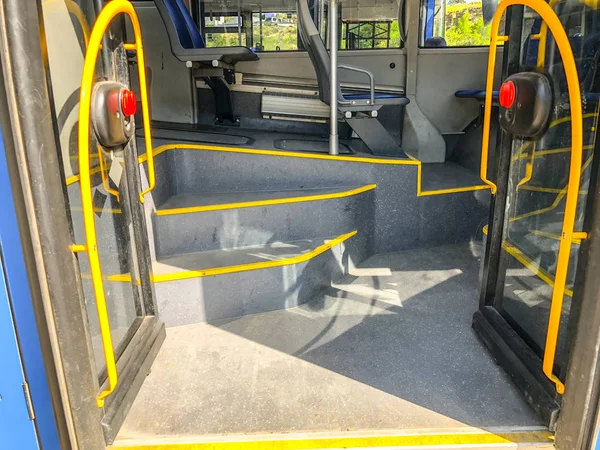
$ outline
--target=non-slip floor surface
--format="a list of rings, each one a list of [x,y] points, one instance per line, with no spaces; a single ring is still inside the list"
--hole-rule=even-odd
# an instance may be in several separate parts
[[[159,209],[163,210],[172,209],[219,205],[237,203],[283,199],[287,199],[295,197],[301,197],[333,194],[337,194],[357,188],[362,186],[353,186],[349,187],[336,187],[325,189],[303,189],[271,191],[247,192],[211,193],[183,194],[172,196],[164,203],[160,205]]]
[[[168,329],[166,340],[120,432],[118,439],[229,433],[268,433],[273,432],[369,430],[423,428],[538,426],[541,422],[528,408],[501,368],[495,364],[471,328],[471,317],[477,306],[477,281],[480,245],[471,243],[374,256],[362,263],[355,273],[333,286],[330,292],[301,307],[245,317],[233,320]]]
[[[329,140],[328,131],[320,134],[275,131],[250,128],[179,124],[163,122],[153,122],[152,129],[152,135],[154,142],[154,146],[163,145],[165,141],[173,141],[194,144],[225,146],[235,146],[265,150],[277,150],[327,154],[329,150]],[[356,155],[372,157],[376,157],[359,138],[346,138],[340,137],[339,150],[340,155]],[[408,159],[407,155],[398,146],[398,153],[387,156],[399,159]],[[143,132],[139,129],[137,133],[138,139],[143,137]]]
[[[161,274],[201,270],[262,262],[274,261],[292,258],[302,255],[312,250],[330,240],[329,238],[315,239],[308,239],[289,242],[276,242],[264,245],[243,247],[225,251],[221,250],[198,252],[178,255],[162,258],[153,265],[153,274]]]

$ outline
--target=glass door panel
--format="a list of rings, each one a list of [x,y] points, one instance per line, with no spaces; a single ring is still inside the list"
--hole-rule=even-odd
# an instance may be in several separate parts
[[[535,141],[514,138],[512,144],[500,265],[495,305],[504,317],[539,356],[543,357],[558,254],[563,224],[571,154],[571,125],[570,108],[562,60],[551,37],[546,42],[546,56],[542,70],[550,76],[554,89],[555,104],[549,128],[539,140]],[[577,219],[575,231],[581,231],[590,176],[597,119],[596,106],[584,104],[584,149],[581,172]],[[564,373],[568,359],[567,325],[570,312],[580,241],[575,239],[571,253],[556,356],[555,373]],[[574,47],[576,60],[585,66],[585,60],[575,45],[586,37],[581,33],[587,12],[579,8],[562,12],[560,16]],[[527,45],[531,40],[531,29],[527,30],[527,25],[533,28],[541,21],[534,12],[528,11],[523,35],[530,38],[525,40],[522,68],[527,66]],[[582,87],[585,93],[594,87],[583,82]]]
[[[92,153],[91,157],[91,181],[99,254],[111,331],[116,359],[124,348],[144,315],[139,284],[135,281],[140,279],[134,242],[131,208],[128,192],[128,178],[132,175],[125,172],[124,153],[134,151],[131,145],[120,151],[106,153],[96,144],[94,134],[90,133]],[[96,14],[93,1],[87,0],[55,0],[42,3],[53,98],[61,150],[68,203],[71,215],[75,242],[84,243],[85,239],[79,182],[78,135],[79,93],[85,53],[90,30]],[[93,348],[99,377],[103,377],[105,362],[88,259],[84,253],[78,256]],[[97,68],[98,78],[105,72],[120,72],[107,65],[116,65],[115,59],[100,58]]]
[[[552,109],[548,127],[538,139],[525,139],[503,132],[498,145],[496,180],[499,190],[493,200],[483,274],[483,285],[480,309],[474,315],[473,326],[499,362],[503,365],[530,404],[553,429],[560,409],[570,353],[577,294],[576,280],[578,261],[585,235],[572,240],[559,325],[549,323],[560,245],[563,239],[567,193],[575,191],[577,202],[574,232],[586,232],[584,223],[592,174],[598,122],[598,103],[600,84],[597,68],[600,55],[600,12],[577,2],[550,1],[562,24],[573,53],[582,95],[581,102],[583,117],[583,148],[578,180],[569,187],[572,152],[572,112],[564,65],[551,31],[543,32],[545,25],[537,13],[528,8],[516,9],[510,21],[508,47],[505,51],[504,79],[517,72],[538,71],[550,77],[553,92]],[[554,358],[552,361],[553,343],[546,343],[550,330],[558,332]],[[552,375],[559,379],[549,379],[549,368],[544,372],[544,361],[553,365]]]

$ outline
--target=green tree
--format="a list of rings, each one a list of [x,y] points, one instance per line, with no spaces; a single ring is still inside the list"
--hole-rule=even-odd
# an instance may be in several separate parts
[[[469,12],[465,12],[462,16],[458,18],[456,25],[447,28],[445,37],[446,41],[449,46],[478,46],[489,45],[491,34],[491,27],[484,24],[483,18],[480,17],[474,20],[471,19]]]

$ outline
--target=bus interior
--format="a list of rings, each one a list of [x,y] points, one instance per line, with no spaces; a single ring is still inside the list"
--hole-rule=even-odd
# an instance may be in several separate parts
[[[70,398],[69,429],[85,443],[79,448],[220,448],[233,442],[249,448],[350,448],[455,445],[459,448],[577,448],[573,442],[586,436],[581,410],[592,401],[593,376],[584,369],[592,356],[582,341],[596,319],[589,264],[596,249],[589,238],[598,221],[596,140],[599,96],[600,14],[595,2],[572,0],[502,0],[498,3],[433,0],[159,0],[151,1],[41,0],[39,65],[29,66],[47,88],[48,131],[55,139],[46,151],[45,176],[54,178],[43,191],[62,222],[53,239],[70,244],[69,282],[76,288],[53,314],[62,361],[63,391]],[[550,97],[540,100],[546,115],[535,132],[511,133],[506,126],[513,97],[502,81],[533,72]],[[123,118],[104,112],[117,90]],[[7,55],[19,52],[2,36]]]

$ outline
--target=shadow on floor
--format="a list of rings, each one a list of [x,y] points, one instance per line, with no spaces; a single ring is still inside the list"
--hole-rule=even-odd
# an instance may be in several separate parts
[[[477,309],[478,249],[473,243],[373,256],[359,266],[356,276],[348,277],[302,307],[215,323],[220,329],[311,363],[466,424],[478,426],[535,425],[539,423],[500,368],[496,366],[471,329],[471,315]]]

